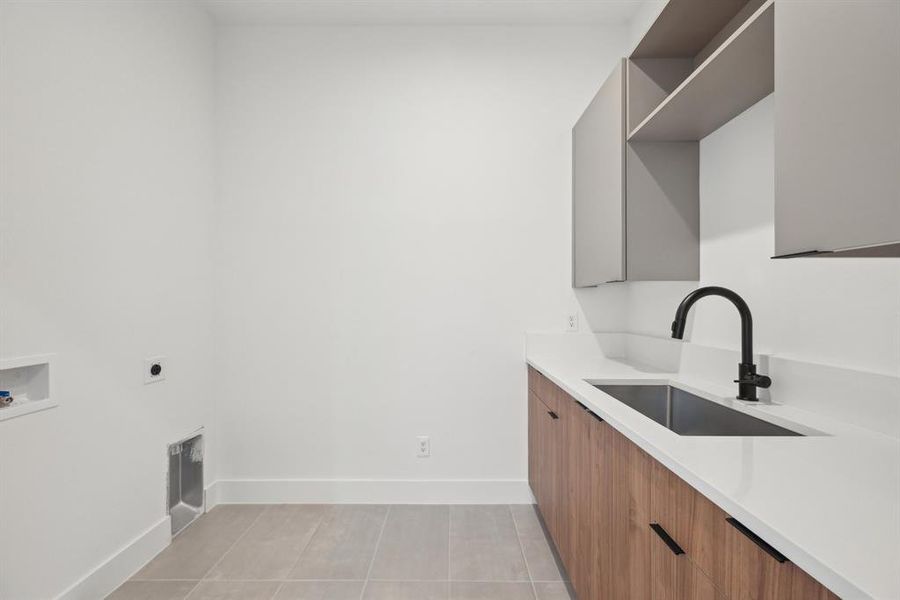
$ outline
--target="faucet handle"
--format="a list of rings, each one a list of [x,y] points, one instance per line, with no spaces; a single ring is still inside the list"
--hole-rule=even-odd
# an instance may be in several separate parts
[[[745,378],[734,380],[734,383],[752,385],[759,388],[769,388],[772,382],[771,378],[765,375],[757,374],[753,373]]]

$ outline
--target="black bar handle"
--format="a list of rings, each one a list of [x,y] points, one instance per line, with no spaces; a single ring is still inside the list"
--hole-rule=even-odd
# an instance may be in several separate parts
[[[576,400],[575,402],[585,411],[589,413],[590,415],[596,419],[601,422],[604,420],[582,403],[580,401]]]
[[[559,417],[555,412],[551,411],[547,411],[547,413],[551,418],[555,420],[559,418]]]
[[[776,255],[771,257],[773,259],[785,259],[807,257],[822,255],[827,254],[832,254],[833,251],[812,250],[808,251],[804,251],[780,255]]]
[[[754,543],[778,562],[783,563],[788,561],[787,557],[786,557],[741,523],[732,517],[727,517],[726,521]]]
[[[667,546],[676,556],[684,554],[685,552],[665,530],[662,526],[657,523],[650,523],[650,527],[662,540]]]

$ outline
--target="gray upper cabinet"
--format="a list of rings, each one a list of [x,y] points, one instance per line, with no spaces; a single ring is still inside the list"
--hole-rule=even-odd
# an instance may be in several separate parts
[[[611,281],[625,280],[625,123],[623,117],[625,109],[625,87],[624,62],[620,61],[573,128],[573,287],[588,287]]]
[[[827,252],[826,256],[900,256],[900,3],[895,0],[812,1],[796,0],[776,4],[775,20],[775,252],[778,256]]]
[[[626,142],[629,65],[624,59],[614,69],[573,129],[573,286],[577,288],[628,280],[699,280],[699,148],[697,142]],[[655,84],[643,86],[658,93]]]

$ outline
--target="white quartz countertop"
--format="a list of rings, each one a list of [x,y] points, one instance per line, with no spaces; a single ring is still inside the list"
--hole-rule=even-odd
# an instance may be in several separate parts
[[[751,405],[730,398],[735,390],[597,355],[580,356],[544,349],[526,352],[528,363],[794,562],[845,600],[859,598],[900,599],[900,440],[791,406],[774,404]],[[813,430],[822,434],[803,437],[694,437],[678,435],[609,396],[589,383],[624,383],[634,380],[669,383],[801,432]]]

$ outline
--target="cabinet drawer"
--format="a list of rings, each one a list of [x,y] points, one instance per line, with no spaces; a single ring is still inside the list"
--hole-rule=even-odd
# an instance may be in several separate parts
[[[732,524],[726,523],[725,534],[725,555],[728,560],[728,579],[726,591],[730,600],[830,600],[838,598],[803,571],[761,540],[739,523],[730,520]]]
[[[550,410],[559,415],[559,404],[560,396],[567,396],[560,389],[547,378],[535,369],[529,366],[528,369],[528,382],[529,390],[537,396],[547,407]]]
[[[651,522],[657,523],[664,528],[684,551],[688,559],[720,589],[725,589],[727,577],[727,562],[724,558],[726,515],[721,509],[661,464],[654,460],[651,476]]]
[[[677,550],[669,547],[660,535],[651,535],[650,550],[651,572],[651,600],[726,600],[724,594],[713,584],[712,580],[691,561],[686,554],[676,554]]]

